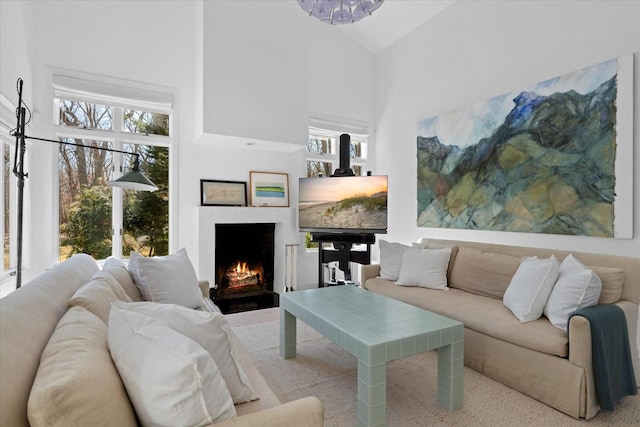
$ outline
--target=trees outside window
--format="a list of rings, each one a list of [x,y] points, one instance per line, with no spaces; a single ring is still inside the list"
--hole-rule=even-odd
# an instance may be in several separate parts
[[[168,235],[169,231],[168,188],[170,129],[170,115],[112,105],[65,99],[56,99],[58,107],[58,122],[56,127],[61,141],[70,142],[81,145],[61,145],[59,149],[59,257],[61,261],[76,253],[88,253],[98,259],[103,259],[111,255],[126,258],[132,250],[146,256],[167,255],[169,250]],[[115,149],[139,154],[140,168],[159,188],[156,192],[139,192],[111,187],[107,184],[117,177],[113,171],[126,172],[126,166],[130,166],[134,157],[92,148]]]

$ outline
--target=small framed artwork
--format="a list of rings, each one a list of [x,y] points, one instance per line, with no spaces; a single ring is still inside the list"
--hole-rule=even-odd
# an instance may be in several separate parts
[[[206,180],[202,179],[200,182],[201,206],[247,206],[247,189],[246,182],[232,181]]]
[[[288,173],[282,173],[262,172],[250,171],[250,184],[251,206],[284,207],[289,207]]]

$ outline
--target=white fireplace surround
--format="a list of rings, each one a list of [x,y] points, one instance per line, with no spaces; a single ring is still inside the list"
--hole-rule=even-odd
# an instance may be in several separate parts
[[[215,283],[215,224],[236,224],[275,223],[274,238],[274,291],[278,293],[284,292],[285,274],[285,245],[299,243],[300,238],[296,226],[296,213],[294,208],[266,207],[207,207],[198,207],[199,217],[199,243],[198,276],[200,280],[208,280],[212,287]]]

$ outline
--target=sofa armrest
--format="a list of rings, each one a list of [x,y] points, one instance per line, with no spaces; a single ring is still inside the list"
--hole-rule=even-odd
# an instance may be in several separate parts
[[[299,427],[322,427],[324,424],[324,408],[320,400],[315,397],[306,397],[294,401],[282,404],[278,406],[247,414],[228,420],[210,425],[209,427]]]
[[[198,282],[200,289],[204,297],[208,298],[210,297],[209,290],[209,282],[205,280]]]
[[[369,279],[374,278],[379,276],[380,268],[380,264],[370,264],[361,266],[360,275],[361,286],[366,289],[366,281]]]
[[[572,364],[582,368],[585,373],[584,380],[586,383],[586,392],[585,401],[581,402],[581,406],[586,403],[586,407],[581,407],[580,412],[580,416],[589,419],[596,415],[599,409],[595,388],[595,383],[592,363],[592,350],[591,329],[589,321],[582,316],[576,315],[571,318],[569,325],[569,360]],[[630,301],[621,300],[615,304],[622,308],[626,316],[629,335],[630,349],[634,365],[634,369],[637,379],[639,377],[638,360],[638,353],[636,337],[637,332],[638,312],[638,305]]]

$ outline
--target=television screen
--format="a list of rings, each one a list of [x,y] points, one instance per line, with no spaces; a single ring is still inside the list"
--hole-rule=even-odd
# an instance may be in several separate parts
[[[299,178],[299,227],[300,231],[323,232],[368,233],[386,233],[387,227],[387,176],[346,176],[342,177],[306,178]]]

